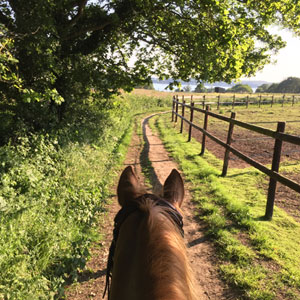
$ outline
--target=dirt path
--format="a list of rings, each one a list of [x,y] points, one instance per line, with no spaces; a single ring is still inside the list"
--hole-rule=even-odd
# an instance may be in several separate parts
[[[195,220],[194,215],[195,209],[191,201],[191,197],[188,191],[188,185],[185,185],[186,189],[186,195],[183,207],[185,239],[189,258],[197,281],[197,287],[198,299],[213,299],[217,300],[228,299],[237,299],[236,293],[228,288],[219,278],[217,268],[217,260],[212,245],[205,239],[205,226]],[[116,197],[114,196],[105,220],[101,227],[101,231],[106,233],[101,245],[103,247],[94,247],[91,254],[92,256],[85,269],[80,275],[78,282],[67,289],[66,294],[66,299],[73,300],[94,299],[92,298],[101,299],[105,284],[105,279],[106,261],[109,247],[112,236],[113,224],[113,219],[119,208]],[[175,162],[168,155],[161,141],[156,134],[152,132],[148,125],[148,121],[151,116],[143,120],[143,137],[145,141],[145,145],[142,150],[142,137],[134,133],[127,155],[125,162],[125,166],[130,165],[134,167],[135,171],[141,182],[144,182],[141,165],[147,154],[154,170],[151,179],[154,191],[158,191],[173,168],[178,168]]]

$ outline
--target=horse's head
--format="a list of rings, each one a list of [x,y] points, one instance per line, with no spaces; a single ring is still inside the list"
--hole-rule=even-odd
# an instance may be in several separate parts
[[[118,200],[121,207],[115,218],[115,224],[112,244],[111,244],[107,268],[107,288],[109,289],[110,278],[112,275],[112,286],[110,296],[112,300],[119,299],[128,300],[143,299],[147,300],[166,299],[180,299],[189,300],[194,298],[190,297],[192,288],[191,279],[183,238],[183,229],[182,216],[179,209],[183,202],[184,194],[183,180],[177,170],[173,169],[165,181],[161,197],[148,193],[141,187],[133,169],[129,165],[121,174],[117,190]]]
[[[124,206],[140,196],[145,193],[143,189],[140,185],[134,172],[131,166],[127,166],[121,175],[118,186],[117,191],[119,204],[123,207]],[[178,209],[181,206],[184,198],[184,186],[183,181],[179,173],[175,168],[172,171],[166,180],[163,187],[163,199],[167,201]]]

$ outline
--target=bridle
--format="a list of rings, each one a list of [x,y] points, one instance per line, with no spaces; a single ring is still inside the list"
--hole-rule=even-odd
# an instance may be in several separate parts
[[[145,194],[132,201],[127,205],[123,206],[119,211],[115,217],[114,222],[113,239],[110,246],[107,264],[106,277],[106,283],[103,298],[105,297],[106,292],[108,292],[108,300],[110,296],[110,284],[112,276],[112,272],[114,255],[118,237],[121,226],[128,216],[139,209],[139,202],[145,199],[149,199],[153,201],[155,206],[160,206],[168,208],[165,210],[173,221],[177,226],[183,238],[184,234],[183,225],[183,218],[181,214],[172,204],[165,200],[155,195],[151,194]]]

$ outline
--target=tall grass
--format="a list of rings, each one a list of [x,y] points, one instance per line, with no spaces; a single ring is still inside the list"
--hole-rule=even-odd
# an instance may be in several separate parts
[[[78,268],[83,268],[89,256],[89,246],[92,241],[99,238],[96,232],[97,221],[102,214],[118,167],[122,162],[129,144],[135,115],[170,105],[166,101],[129,95],[123,95],[100,105],[89,104],[72,112],[72,118],[67,119],[61,128],[49,132],[31,133],[27,131],[20,132],[14,140],[0,148],[0,299],[53,299],[62,296],[65,281],[76,278]]]

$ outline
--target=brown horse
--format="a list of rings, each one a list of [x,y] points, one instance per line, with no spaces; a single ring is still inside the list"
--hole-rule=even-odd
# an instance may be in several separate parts
[[[110,250],[107,272],[107,282],[109,300],[195,300],[196,298],[193,286],[193,279],[186,254],[186,250],[183,238],[182,219],[180,209],[184,196],[184,188],[182,179],[179,173],[174,169],[166,180],[163,189],[163,198],[150,194],[146,194],[144,189],[140,187],[137,179],[131,167],[127,167],[121,175],[117,191],[118,199],[121,209],[115,219],[114,238]],[[109,284],[111,276],[111,289]]]

